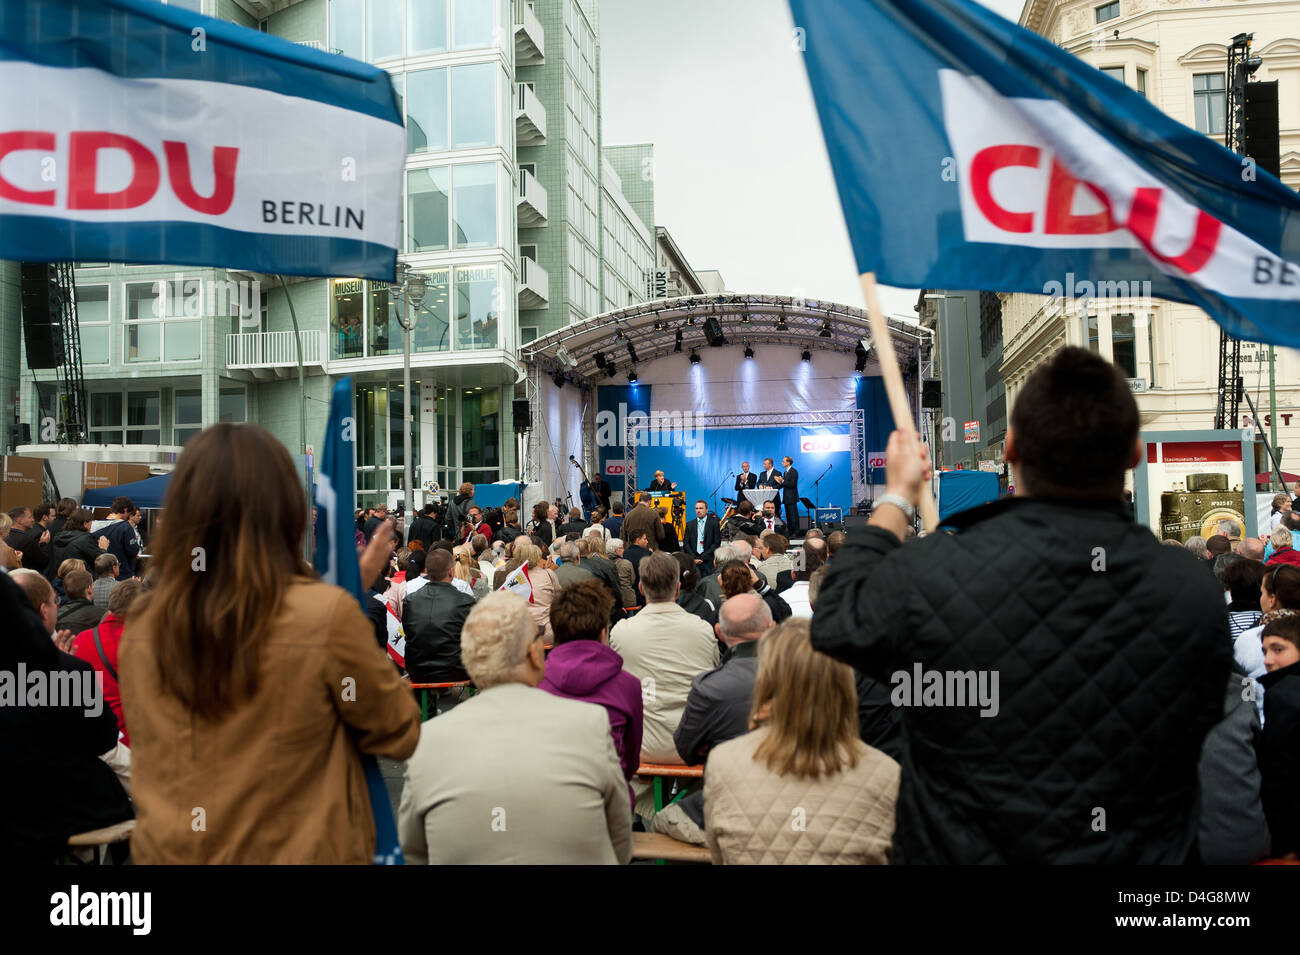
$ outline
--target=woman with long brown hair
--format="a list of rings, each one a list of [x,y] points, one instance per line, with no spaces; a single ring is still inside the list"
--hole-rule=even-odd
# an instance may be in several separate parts
[[[750,722],[751,732],[721,744],[709,753],[705,774],[705,833],[715,863],[727,864],[885,864],[889,859],[900,776],[899,764],[858,738],[857,696],[852,668],[812,649],[809,619],[792,619],[767,631],[760,639]]]
[[[371,863],[375,834],[360,751],[405,760],[418,742],[420,712],[376,641],[372,628],[353,594],[320,581],[300,554],[308,514],[296,470],[284,446],[257,425],[217,424],[191,438],[178,463],[165,501],[167,518],[153,544],[154,587],[133,606],[119,653],[124,716],[132,732],[133,785],[139,820],[132,839],[133,856],[141,863]],[[380,528],[363,557],[362,580],[375,580],[393,546],[390,533]]]

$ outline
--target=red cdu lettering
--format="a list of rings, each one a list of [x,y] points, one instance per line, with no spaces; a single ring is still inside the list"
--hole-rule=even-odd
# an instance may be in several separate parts
[[[9,153],[30,150],[52,153],[57,145],[54,133],[34,131],[12,131],[0,134],[0,163]],[[55,189],[35,191],[23,189],[9,182],[0,174],[0,198],[31,204],[53,206],[56,202],[56,193]]]
[[[233,201],[235,171],[239,149],[235,147],[214,147],[213,155],[214,184],[212,194],[207,197],[201,197],[193,187],[187,146],[183,143],[174,141],[164,141],[163,146],[167,164],[168,176],[173,190],[182,203],[195,211],[209,215],[222,215],[229,209]]]
[[[1195,232],[1187,250],[1175,257],[1168,257],[1156,250],[1153,243],[1163,191],[1157,188],[1144,187],[1136,189],[1130,211],[1127,227],[1152,257],[1175,266],[1189,274],[1193,274],[1203,267],[1214,252],[1222,226],[1219,221],[1198,209]]]
[[[160,180],[159,162],[146,146],[133,138],[116,133],[79,131],[70,134],[69,166],[70,170],[69,209],[99,210],[136,208],[148,202],[156,194]],[[131,180],[124,189],[112,193],[99,192],[97,186],[97,164],[99,151],[112,148],[124,150],[131,159],[133,168]]]
[[[976,154],[972,160],[970,170],[972,196],[981,212],[989,222],[1004,231],[1018,233],[1030,233],[1033,228],[1033,212],[1016,212],[1005,209],[993,199],[990,187],[990,181],[994,173],[1004,168],[1021,166],[1037,169],[1042,151],[1037,147],[1022,145],[999,145],[985,148]]]
[[[1117,230],[1120,225],[1113,220],[1109,198],[1097,187],[1072,175],[1055,156],[1051,165],[1045,212],[1044,233],[1060,235],[1104,234]],[[1080,216],[1072,211],[1075,197],[1080,184],[1084,186],[1102,203],[1103,208],[1097,212]]]

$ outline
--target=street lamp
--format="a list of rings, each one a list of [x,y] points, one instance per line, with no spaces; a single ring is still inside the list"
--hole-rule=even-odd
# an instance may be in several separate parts
[[[978,421],[973,400],[973,384],[971,374],[970,339],[967,299],[967,295],[956,295],[937,293],[927,293],[924,297],[928,300],[938,300],[961,299],[963,306],[963,313],[965,325],[966,355],[966,369],[968,385],[968,396],[970,415]],[[977,469],[976,456],[976,450],[973,443],[972,447],[971,458],[972,469]]]
[[[413,418],[410,373],[410,332],[418,319],[418,313],[427,289],[428,278],[425,273],[412,269],[408,263],[400,263],[397,272],[398,283],[389,287],[391,294],[402,302],[395,312],[403,331],[403,369],[404,373],[403,424],[404,497],[407,528],[413,516],[413,471],[411,453],[410,431]],[[408,315],[408,306],[413,307],[413,315]]]

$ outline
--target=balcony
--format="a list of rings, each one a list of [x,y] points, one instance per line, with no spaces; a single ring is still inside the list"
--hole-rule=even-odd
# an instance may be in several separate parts
[[[226,367],[228,371],[243,372],[246,380],[263,380],[284,379],[296,376],[298,360],[293,331],[264,332],[231,334],[226,336]],[[326,373],[328,364],[326,332],[319,330],[301,331],[304,372],[310,375]]]
[[[549,277],[547,271],[530,258],[522,257],[520,261],[521,268],[518,286],[518,304],[521,309],[546,307],[549,302]]]
[[[544,63],[544,34],[543,29],[532,4],[523,0],[515,0],[514,28],[515,44],[515,61],[517,67],[539,65]]]
[[[517,221],[520,228],[542,226],[546,224],[548,216],[548,199],[546,190],[531,173],[521,168],[519,175],[519,187],[517,201]]]
[[[519,84],[516,98],[516,130],[517,146],[532,146],[546,144],[546,110],[530,86]]]

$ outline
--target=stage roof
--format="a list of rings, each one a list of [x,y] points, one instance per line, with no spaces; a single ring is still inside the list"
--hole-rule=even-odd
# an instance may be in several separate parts
[[[714,319],[725,340],[725,347],[742,348],[745,343],[796,346],[812,351],[855,352],[861,339],[872,340],[866,310],[832,302],[771,295],[723,293],[654,300],[603,314],[568,326],[524,345],[521,350],[525,364],[538,365],[547,373],[563,372],[569,380],[588,385],[598,383],[608,376],[597,367],[596,355],[601,352],[623,372],[633,365],[627,347],[630,342],[640,365],[679,351],[684,355],[711,347],[706,336],[706,323]],[[902,367],[915,366],[919,344],[929,348],[929,330],[891,317],[888,321]],[[682,337],[680,349],[676,348],[678,331]]]

